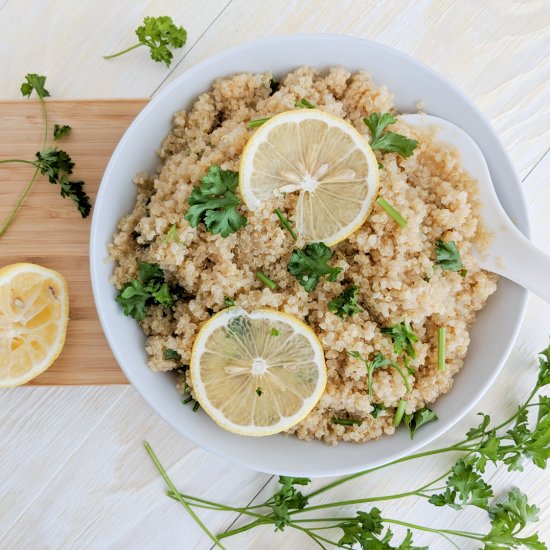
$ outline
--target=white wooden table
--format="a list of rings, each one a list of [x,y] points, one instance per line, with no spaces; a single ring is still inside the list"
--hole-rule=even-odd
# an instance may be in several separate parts
[[[549,185],[550,71],[550,13],[547,0],[463,1],[447,0],[381,1],[341,0],[160,0],[146,3],[133,0],[74,2],[70,0],[0,0],[0,98],[18,98],[22,78],[28,71],[45,74],[55,98],[152,97],[159,89],[197,62],[225,48],[261,36],[299,32],[330,32],[367,37],[412,55],[449,77],[477,103],[500,134],[522,179],[531,214],[534,241],[550,253]],[[164,485],[142,448],[142,441],[148,439],[180,488],[191,494],[238,505],[265,497],[277,483],[269,475],[253,472],[210,455],[179,436],[149,409],[131,386],[104,387],[24,388],[0,392],[0,549],[46,548],[211,548],[208,540],[180,506],[163,495]],[[512,411],[533,384],[536,370],[535,353],[546,346],[550,332],[550,306],[532,295],[522,330],[500,378],[477,407],[499,418]],[[133,31],[145,15],[170,15],[189,30],[187,47],[177,52],[170,70],[149,60],[147,49],[140,49],[116,60],[104,61],[100,55],[117,51],[133,43]],[[332,497],[355,498],[368,492],[395,492],[409,485],[412,470],[418,482],[429,479],[453,462],[450,456],[350,483],[333,492]],[[487,524],[485,514],[442,510],[410,499],[382,506],[386,514],[406,520],[419,520],[427,525],[485,531]],[[511,476],[499,470],[488,477],[498,493],[516,484],[543,510],[539,527],[543,540],[550,541],[550,474],[529,466],[525,472]],[[275,534],[267,527],[227,540],[229,549],[308,549],[311,541],[296,533]],[[236,519],[236,514],[202,513],[202,517],[215,533],[223,531]],[[475,422],[474,412],[437,443],[456,440]],[[445,541],[427,535],[414,537],[417,543],[445,550]],[[476,548],[461,540],[460,548]]]

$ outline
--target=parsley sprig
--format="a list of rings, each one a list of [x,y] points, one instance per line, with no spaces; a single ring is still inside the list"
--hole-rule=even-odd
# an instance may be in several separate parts
[[[415,334],[409,322],[405,320],[387,328],[385,327],[381,329],[381,332],[390,336],[393,342],[394,353],[398,356],[404,355],[404,362],[405,366],[409,371],[409,359],[416,359],[416,353],[413,345],[418,342],[418,338]]]
[[[372,135],[370,144],[372,149],[377,149],[383,152],[395,152],[404,157],[411,156],[418,143],[416,140],[408,138],[402,135],[386,130],[388,126],[397,122],[397,118],[390,113],[382,113],[376,112],[371,114],[368,118],[364,118],[363,121],[368,127]]]
[[[435,251],[436,257],[435,261],[436,265],[440,266],[442,270],[448,270],[456,272],[462,270],[463,266],[458,248],[454,241],[443,242],[445,241],[438,239],[435,245]]]
[[[69,155],[64,151],[52,146],[47,147],[49,123],[45,98],[51,95],[45,87],[46,81],[46,76],[30,73],[25,76],[25,80],[21,86],[21,92],[24,97],[30,97],[35,92],[41,104],[44,118],[44,133],[41,148],[36,154],[34,160],[16,159],[8,159],[0,160],[0,164],[13,163],[20,163],[32,165],[35,169],[34,173],[17,202],[0,228],[0,237],[5,233],[13,221],[17,213],[33,186],[39,174],[46,175],[50,183],[59,185],[61,197],[71,199],[75,204],[82,217],[87,217],[91,210],[90,197],[84,192],[84,182],[80,180],[71,180],[69,176],[73,173],[74,163]],[[56,141],[68,135],[71,130],[71,126],[55,124],[53,134],[52,141]]]
[[[211,233],[220,235],[225,238],[248,224],[246,218],[237,211],[241,201],[235,192],[238,184],[238,173],[230,170],[222,170],[216,163],[210,167],[209,171],[201,180],[201,186],[194,188],[188,200],[190,207],[185,217],[192,227],[197,227],[202,221]]]
[[[319,242],[306,245],[303,249],[295,250],[292,254],[288,266],[288,271],[297,278],[300,285],[308,292],[314,290],[322,276],[326,276],[328,281],[334,282],[342,269],[339,267],[328,266],[328,261],[333,257],[333,251],[323,243]]]
[[[173,58],[173,54],[170,48],[177,49],[181,48],[185,45],[187,38],[187,31],[182,27],[177,27],[170,16],[160,16],[158,17],[145,17],[142,24],[134,31],[138,39],[138,43],[117,53],[105,56],[104,59],[111,59],[117,57],[142,46],[147,46],[150,51],[150,58],[157,62],[163,62],[169,67]]]
[[[483,414],[479,425],[469,430],[463,440],[449,446],[413,454],[374,468],[340,478],[310,492],[302,492],[302,488],[311,482],[306,478],[279,477],[279,486],[274,495],[262,504],[240,507],[225,505],[177,491],[148,443],[144,446],[168,485],[168,496],[180,502],[197,522],[195,508],[239,513],[250,518],[251,522],[214,536],[199,519],[198,524],[219,548],[224,548],[223,540],[255,528],[271,524],[276,530],[293,529],[302,532],[324,550],[330,547],[390,550],[417,550],[429,548],[414,546],[413,531],[424,531],[452,542],[450,537],[475,541],[486,550],[527,548],[533,550],[546,550],[547,546],[541,541],[536,533],[526,536],[521,531],[539,520],[539,509],[528,501],[528,497],[515,487],[493,503],[493,489],[483,477],[487,461],[511,470],[520,470],[527,459],[540,468],[545,468],[550,457],[550,397],[543,395],[534,403],[535,398],[540,390],[550,385],[550,346],[541,352],[538,377],[532,392],[511,417],[496,426],[491,426],[491,416]],[[338,500],[313,504],[314,499],[340,485],[383,469],[443,453],[462,454],[450,469],[422,486],[392,495],[369,495],[346,501]],[[429,527],[396,518],[386,517],[378,507],[367,507],[376,501],[397,500],[413,496],[419,497],[437,507],[447,506],[456,510],[473,507],[488,515],[491,529],[484,533],[465,530]],[[407,529],[403,539],[395,541],[391,529],[395,524]],[[312,512],[339,510],[337,517],[313,517]],[[424,413],[415,419],[416,423],[427,422],[433,414]],[[361,504],[367,508],[350,515],[346,510]],[[337,530],[336,538],[328,538],[333,531]],[[440,486],[445,479],[442,493]]]
[[[124,315],[133,317],[136,321],[142,321],[145,317],[149,306],[155,304],[159,304],[169,308],[172,304],[174,299],[167,283],[162,269],[156,264],[149,263],[138,260],[139,272],[138,277],[125,285],[116,298],[116,301],[123,307]]]

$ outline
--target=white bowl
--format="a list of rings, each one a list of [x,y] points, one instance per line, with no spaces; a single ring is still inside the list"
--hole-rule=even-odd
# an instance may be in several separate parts
[[[472,408],[493,382],[507,357],[516,338],[525,310],[527,291],[506,280],[500,280],[498,289],[478,316],[471,332],[471,343],[464,366],[456,377],[453,389],[434,404],[440,420],[420,430],[411,442],[407,429],[398,429],[397,434],[364,444],[342,444],[332,447],[319,442],[306,442],[282,435],[254,438],[235,435],[220,429],[204,412],[193,413],[190,407],[183,406],[172,375],[151,372],[148,368],[143,335],[136,322],[123,314],[115,299],[116,291],[109,281],[114,266],[107,259],[106,245],[110,242],[119,218],[133,209],[136,194],[132,178],[139,171],[153,172],[158,163],[155,151],[171,128],[172,115],[177,110],[190,107],[199,94],[209,89],[216,78],[239,72],[271,71],[276,75],[283,75],[295,68],[305,65],[322,69],[338,65],[354,70],[363,69],[369,72],[378,84],[385,84],[394,95],[397,108],[402,112],[414,112],[418,101],[423,100],[426,112],[448,119],[466,130],[477,142],[485,155],[497,193],[506,211],[524,233],[529,236],[528,215],[520,184],[510,159],[490,124],[469,99],[445,78],[414,59],[392,49],[360,39],[336,35],[308,34],[267,38],[242,45],[205,60],[184,73],[154,98],[135,119],[119,143],[106,169],[95,204],[91,232],[90,255],[93,292],[102,326],[115,357],[130,381],[154,410],[183,435],[202,447],[224,458],[260,471],[297,476],[328,476],[351,473],[399,458],[427,444],[446,431]]]

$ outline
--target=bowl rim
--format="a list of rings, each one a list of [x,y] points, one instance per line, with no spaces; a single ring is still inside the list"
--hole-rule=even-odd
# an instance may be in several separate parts
[[[114,166],[134,131],[154,107],[179,86],[179,82],[188,78],[225,58],[248,51],[259,45],[273,47],[282,42],[297,40],[327,40],[344,41],[350,44],[362,44],[398,57],[429,73],[448,87],[464,101],[474,113],[477,119],[481,119],[494,142],[499,145],[512,178],[516,180],[521,191],[516,198],[517,207],[522,211],[522,219],[518,220],[517,226],[527,238],[531,238],[531,227],[529,213],[521,182],[511,159],[500,138],[485,115],[465,93],[447,77],[414,57],[393,48],[368,39],[335,33],[297,33],[264,37],[239,44],[208,57],[184,71],[153,96],[132,122],[119,141],[108,163],[101,180],[94,206],[104,201],[107,194],[107,184]],[[241,466],[267,473],[278,475],[304,475],[317,478],[351,474],[361,471],[354,467],[333,466],[324,468],[323,473],[308,474],[307,470],[291,471],[262,466],[256,461],[245,462],[235,457],[225,455],[220,449],[181,429],[180,425],[174,425],[155,405],[155,401],[144,394],[136,380],[133,369],[127,366],[101,306],[100,286],[111,282],[101,280],[95,270],[97,263],[105,261],[98,252],[104,245],[98,244],[99,220],[94,207],[90,232],[90,275],[95,306],[104,333],[115,359],[129,381],[145,401],[162,419],[179,433],[198,446],[219,457]],[[371,461],[368,467],[374,467],[391,462],[397,458],[415,453],[447,432],[469,413],[491,387],[508,359],[524,320],[528,297],[528,290],[522,289],[522,295],[512,336],[503,347],[500,361],[458,414],[448,420],[446,425],[434,428],[428,437],[415,443],[411,442],[406,454],[394,452],[377,461]]]

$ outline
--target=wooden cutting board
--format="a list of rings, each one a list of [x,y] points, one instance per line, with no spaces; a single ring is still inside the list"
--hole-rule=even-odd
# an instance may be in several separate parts
[[[91,288],[89,268],[89,236],[91,216],[83,220],[71,200],[60,198],[58,185],[50,185],[45,177],[40,175],[10,228],[0,240],[0,266],[22,261],[40,264],[61,272],[68,281],[70,296],[70,318],[65,346],[59,358],[46,372],[32,381],[32,385],[81,385],[126,384],[127,380],[117,364],[104,337],[95,308]],[[114,149],[125,130],[146,103],[146,99],[130,100],[47,100],[48,112],[52,132],[54,123],[71,125],[71,135],[59,141],[58,146],[70,154],[75,164],[74,176],[84,181],[86,191],[94,202],[103,172]],[[32,160],[41,146],[44,126],[40,103],[35,100],[0,101],[0,159],[15,158]],[[0,169],[0,219],[4,220],[32,176],[33,167],[22,164],[1,164]]]

